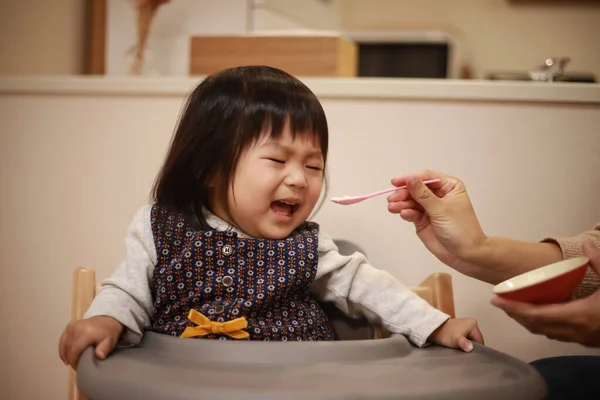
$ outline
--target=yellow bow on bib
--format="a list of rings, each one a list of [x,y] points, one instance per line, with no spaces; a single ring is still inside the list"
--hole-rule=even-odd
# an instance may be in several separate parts
[[[191,309],[187,318],[197,325],[196,327],[187,327],[180,337],[185,338],[204,336],[210,334],[225,334],[235,339],[245,339],[249,338],[249,334],[245,331],[243,329],[247,328],[247,320],[243,317],[225,322],[215,322],[210,320],[201,313],[193,309]]]

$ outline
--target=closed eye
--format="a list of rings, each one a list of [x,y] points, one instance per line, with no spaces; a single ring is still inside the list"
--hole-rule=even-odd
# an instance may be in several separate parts
[[[285,161],[278,159],[268,158],[268,160],[272,161],[279,164],[283,164]]]
[[[322,168],[317,166],[307,166],[308,169],[310,169],[318,171],[322,171]]]

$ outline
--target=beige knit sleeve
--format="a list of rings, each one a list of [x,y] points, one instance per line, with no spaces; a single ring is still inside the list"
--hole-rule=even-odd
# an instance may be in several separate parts
[[[543,239],[542,242],[549,242],[558,244],[560,247],[563,255],[563,259],[575,258],[583,255],[582,249],[581,247],[584,241],[591,240],[598,249],[600,249],[600,222],[592,230],[584,232],[576,236],[568,238],[562,237],[548,237]],[[600,276],[589,266],[581,284],[576,289],[574,296],[576,298],[580,298],[588,296],[595,292],[600,286]]]

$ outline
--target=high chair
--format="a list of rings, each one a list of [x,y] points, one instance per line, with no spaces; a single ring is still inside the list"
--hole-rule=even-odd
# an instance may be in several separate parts
[[[338,340],[349,340],[376,339],[390,337],[389,333],[379,326],[373,326],[365,319],[355,319],[348,317],[330,303],[321,303],[322,308],[328,316]],[[444,272],[438,272],[430,275],[419,285],[410,289],[434,307],[454,318],[455,314],[453,292],[451,274]],[[73,278],[71,311],[70,316],[72,320],[81,319],[91,304],[99,287],[96,281],[94,269],[89,267],[78,267],[74,272]],[[87,400],[77,389],[75,371],[69,367],[68,387],[68,400]],[[356,251],[366,254],[360,247],[351,242],[339,239],[335,241],[341,254],[350,255]]]

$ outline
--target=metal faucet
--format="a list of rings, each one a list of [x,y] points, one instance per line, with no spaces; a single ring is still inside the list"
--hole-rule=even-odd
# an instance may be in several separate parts
[[[538,68],[534,70],[528,72],[528,74],[532,80],[537,81],[549,82],[553,82],[559,77],[563,74],[566,64],[570,62],[570,58],[566,57],[555,57],[546,59],[544,64]]]

